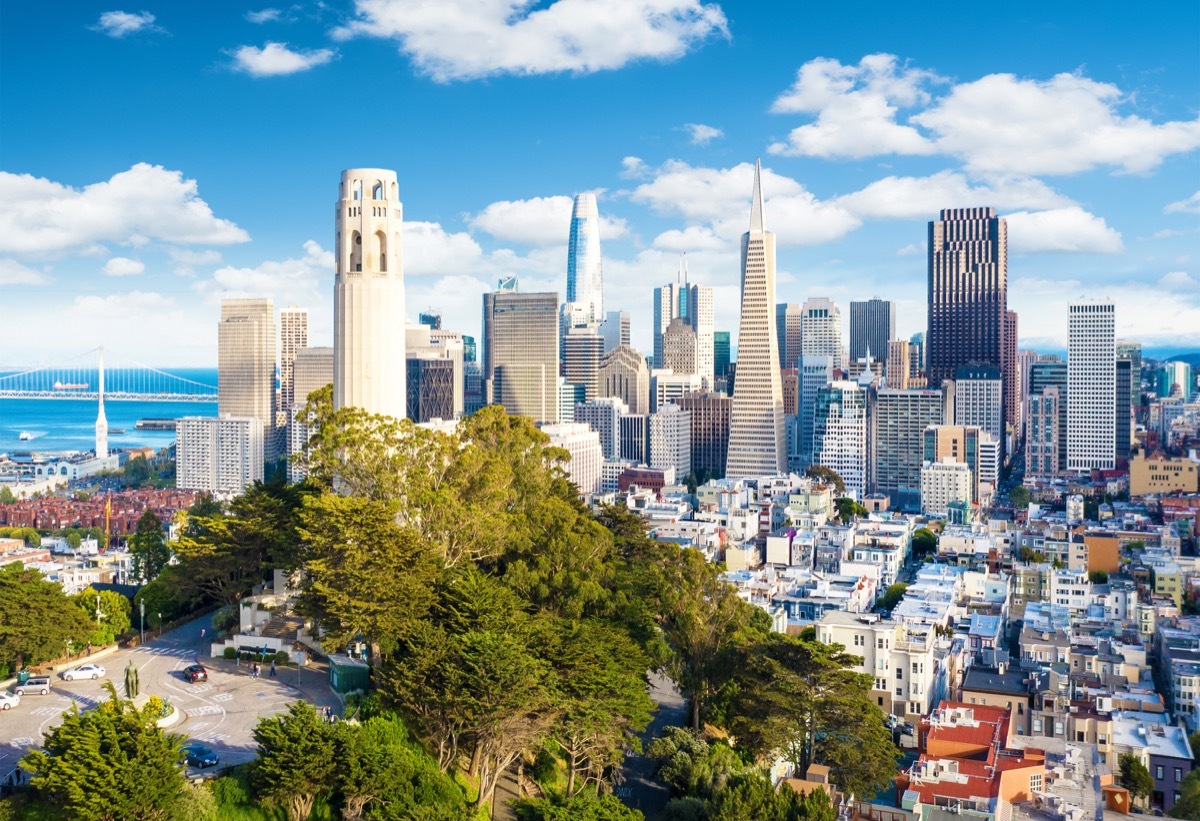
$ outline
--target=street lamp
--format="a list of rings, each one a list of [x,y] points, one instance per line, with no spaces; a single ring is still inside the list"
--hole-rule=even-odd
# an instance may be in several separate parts
[[[145,640],[145,629],[144,631],[145,623],[145,605],[144,600],[139,602],[139,607],[141,618],[141,643],[144,644]]]

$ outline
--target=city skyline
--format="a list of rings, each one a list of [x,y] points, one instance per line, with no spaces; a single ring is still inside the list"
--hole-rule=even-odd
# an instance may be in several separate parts
[[[455,53],[446,19],[436,33],[418,37],[369,14],[396,3],[212,11],[161,4],[119,18],[72,6],[50,21],[32,8],[5,8],[3,69],[12,80],[0,108],[6,135],[0,187],[0,297],[15,322],[6,364],[46,363],[102,342],[118,353],[153,347],[159,365],[211,366],[217,345],[209,313],[222,297],[260,296],[309,309],[311,345],[332,344],[333,237],[328,218],[328,179],[346,167],[394,167],[408,215],[404,235],[408,319],[429,307],[443,314],[446,328],[479,336],[478,300],[503,275],[519,275],[525,290],[566,293],[566,249],[573,194],[596,192],[604,247],[605,307],[630,312],[634,348],[651,350],[650,285],[668,281],[686,251],[692,282],[715,288],[715,329],[737,332],[738,244],[754,155],[764,156],[764,186],[780,246],[777,301],[790,304],[826,295],[843,307],[872,295],[895,301],[898,337],[924,329],[924,226],[941,208],[994,207],[1010,224],[1010,307],[1021,315],[1021,347],[1065,351],[1067,303],[1085,297],[1119,304],[1117,336],[1143,340],[1146,352],[1200,348],[1200,292],[1195,258],[1200,97],[1186,56],[1200,29],[1200,13],[1189,8],[1111,32],[1085,8],[1017,8],[991,22],[996,37],[967,37],[977,24],[929,9],[912,8],[899,32],[880,19],[840,21],[833,9],[772,10],[680,1],[654,21],[626,20],[638,33],[626,50],[590,39],[569,55],[552,26],[535,29],[527,52]],[[346,117],[312,118],[311,104],[363,72],[374,74],[401,106],[377,114],[398,139],[383,150],[342,139]],[[47,67],[29,50],[53,36],[64,58]],[[65,118],[96,128],[23,129],[17,123]],[[501,44],[530,17],[487,20]],[[421,126],[400,128],[411,105],[424,111]],[[73,331],[62,339],[42,333],[51,318]],[[990,135],[998,118],[1018,136],[1004,142]],[[935,44],[918,35],[933,24],[942,32]],[[676,84],[682,92],[667,99],[653,89]],[[123,89],[118,102],[102,105],[112,87]]]

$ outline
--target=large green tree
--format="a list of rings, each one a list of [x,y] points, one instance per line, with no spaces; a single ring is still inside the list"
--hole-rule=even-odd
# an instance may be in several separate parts
[[[840,645],[826,645],[811,639],[772,635],[747,650],[739,663],[730,728],[740,744],[763,762],[781,754],[793,763],[797,772],[804,773],[813,762],[830,766],[834,783],[847,793],[870,794],[884,787],[894,775],[899,753],[884,725],[882,715],[870,698],[873,676],[852,672],[858,658],[845,653]]]
[[[894,609],[904,597],[907,590],[908,585],[904,583],[896,583],[889,586],[877,602],[876,606],[878,610],[888,612]]]
[[[135,533],[129,539],[132,575],[144,583],[155,579],[167,565],[171,557],[171,552],[167,545],[161,519],[148,507],[137,522]]]
[[[260,720],[253,734],[258,746],[258,759],[254,766],[252,780],[258,794],[272,804],[284,808],[289,821],[306,821],[317,797],[331,792],[338,769],[337,748],[332,728],[336,726],[322,723],[315,710],[306,702],[293,702],[286,714]]]
[[[913,533],[911,544],[912,553],[914,558],[919,558],[932,555],[937,551],[937,535],[927,527],[921,527]]]
[[[86,615],[93,627],[89,640],[94,646],[101,646],[113,643],[117,637],[129,630],[131,626],[131,605],[129,599],[116,591],[110,590],[97,591],[90,587],[71,597],[76,606]]]
[[[39,664],[58,657],[64,653],[69,642],[77,646],[85,644],[93,628],[87,617],[64,593],[60,584],[46,580],[38,570],[24,568],[19,562],[0,567],[0,664],[8,663],[17,668],[27,665]]]
[[[1180,797],[1168,815],[1173,818],[1195,820],[1200,818],[1200,768],[1195,768],[1187,775],[1180,786]]]
[[[518,821],[642,821],[644,815],[639,811],[625,807],[618,799],[611,795],[599,796],[594,793],[587,792],[571,797],[558,797],[531,799],[525,799],[514,803],[513,811]]]
[[[50,805],[64,811],[71,818],[86,821],[163,821],[176,818],[184,796],[185,781],[179,765],[181,737],[164,733],[150,716],[141,714],[132,703],[119,698],[111,682],[106,683],[110,698],[85,714],[75,707],[66,713],[62,724],[47,733],[43,748],[28,753],[20,764],[32,775],[31,784],[40,797]]]
[[[1119,756],[1118,762],[1119,772],[1119,782],[1121,786],[1128,790],[1135,799],[1145,799],[1154,790],[1154,781],[1147,767],[1134,755],[1127,753]]]

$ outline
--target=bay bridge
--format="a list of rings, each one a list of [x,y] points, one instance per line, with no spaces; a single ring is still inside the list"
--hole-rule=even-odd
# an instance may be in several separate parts
[[[0,372],[0,399],[81,400],[98,401],[102,388],[104,401],[217,402],[217,386],[175,374],[120,356],[114,357],[101,346],[60,363]],[[104,360],[106,355],[117,364],[106,367]]]

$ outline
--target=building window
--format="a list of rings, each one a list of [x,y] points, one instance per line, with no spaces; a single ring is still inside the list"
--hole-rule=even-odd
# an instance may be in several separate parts
[[[1164,767],[1161,765],[1157,765],[1155,769],[1155,779],[1159,781],[1163,780],[1164,774]]]
[[[1174,779],[1176,783],[1180,782],[1183,778],[1182,773],[1182,769],[1179,767],[1174,767]]]

